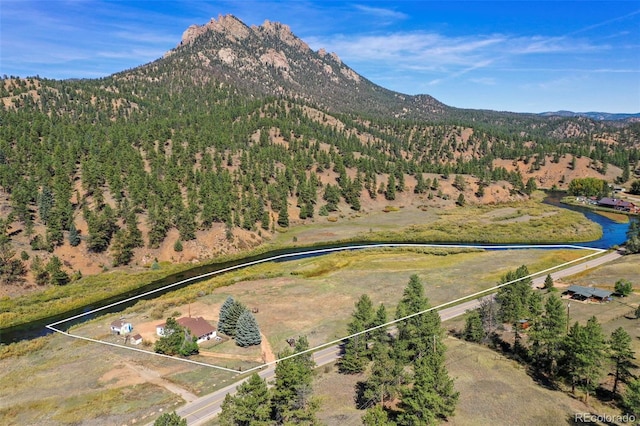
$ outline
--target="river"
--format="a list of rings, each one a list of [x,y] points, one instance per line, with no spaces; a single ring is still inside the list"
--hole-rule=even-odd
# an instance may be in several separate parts
[[[579,212],[592,221],[599,224],[602,228],[603,234],[600,239],[588,242],[580,243],[577,245],[593,248],[608,249],[614,246],[622,245],[627,239],[626,235],[629,229],[631,222],[639,219],[631,217],[629,222],[625,223],[619,223],[612,220],[585,207],[575,206],[561,203],[560,200],[567,194],[563,192],[552,192],[544,199],[544,203],[560,207]]]
[[[274,257],[278,260],[286,261],[296,259],[290,255],[298,252],[299,257],[319,256],[332,251],[322,252],[318,250],[333,249],[338,250],[357,245],[361,248],[376,244],[371,242],[364,243],[352,242],[340,244],[329,244],[312,248],[292,248],[276,250],[237,260],[200,266],[172,275],[146,285],[134,291],[104,300],[97,304],[83,307],[60,314],[18,326],[0,330],[0,343],[4,344],[42,336],[52,332],[44,326],[70,318],[74,320],[64,321],[65,328],[77,323],[93,318],[97,314],[103,314],[121,311],[135,304],[141,299],[152,299],[170,291],[207,279],[214,275],[228,270],[237,269],[240,265],[244,265],[260,263]],[[589,219],[599,224],[603,229],[603,235],[599,240],[576,244],[581,246],[604,249],[623,244],[626,240],[626,234],[629,228],[630,223],[618,223],[588,209],[559,203],[562,196],[557,193],[553,193],[543,201],[552,205],[577,211],[583,214]],[[107,306],[98,313],[91,313],[98,308]],[[504,244],[502,248],[508,248],[509,244]]]

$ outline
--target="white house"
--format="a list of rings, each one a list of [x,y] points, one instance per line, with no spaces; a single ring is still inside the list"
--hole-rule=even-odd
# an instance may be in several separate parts
[[[122,334],[130,333],[133,329],[133,327],[131,323],[125,321],[125,320],[120,319],[112,322],[110,327],[111,331],[119,335]]]
[[[216,329],[207,322],[204,318],[200,317],[193,318],[191,317],[183,317],[176,320],[177,323],[190,330],[191,334],[197,338],[197,344],[216,337],[217,333]],[[158,336],[164,336],[166,323],[163,323],[156,326],[156,332]]]

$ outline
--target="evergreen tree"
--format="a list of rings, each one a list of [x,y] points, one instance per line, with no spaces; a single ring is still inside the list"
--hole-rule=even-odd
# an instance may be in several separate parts
[[[369,376],[361,385],[361,391],[357,398],[359,408],[366,408],[371,407],[377,404],[382,405],[386,402],[396,397],[399,393],[400,387],[404,381],[403,365],[393,358],[389,346],[385,344],[377,343],[373,347],[372,354],[373,362]]]
[[[394,426],[397,424],[390,420],[387,413],[382,405],[376,405],[371,408],[367,409],[366,413],[362,418],[362,424],[365,426]]]
[[[272,395],[272,418],[279,424],[303,424],[312,425],[317,424],[316,413],[318,409],[318,403],[312,396],[313,369],[315,365],[310,354],[306,353],[283,360],[293,353],[288,349],[280,354],[281,360],[277,363],[275,371],[275,383]],[[301,336],[296,343],[294,354],[303,352],[309,348],[306,337]]]
[[[616,395],[618,390],[618,385],[620,381],[624,381],[631,377],[631,369],[633,366],[634,352],[631,343],[631,336],[626,332],[624,328],[618,327],[612,334],[609,342],[610,348],[610,356],[614,364],[615,369],[614,376],[614,382],[612,390],[613,394]]]
[[[280,227],[288,227],[289,225],[289,219],[287,203],[286,197],[284,197],[284,198],[281,209],[279,211],[277,223]]]
[[[154,421],[154,426],[187,426],[187,420],[182,418],[175,412],[169,413],[164,413]]]
[[[545,279],[544,284],[544,289],[546,289],[548,290],[553,288],[554,287],[554,283],[553,279],[550,274],[548,274]]]
[[[376,311],[372,324],[372,327],[382,326],[382,325],[387,323],[388,319],[385,306],[381,303]],[[386,327],[381,327],[371,332],[371,337],[377,342],[382,343],[386,343],[388,340],[388,333]]]
[[[219,324],[219,330],[223,333],[229,336],[235,336],[237,328],[238,321],[241,315],[246,311],[246,307],[240,302],[234,301],[225,318],[221,327]]]
[[[366,344],[364,341],[363,335],[358,335],[348,339],[344,345],[343,350],[343,354],[339,362],[339,371],[344,374],[356,374],[364,371],[369,360],[366,356]]]
[[[62,263],[57,256],[52,256],[46,267],[47,272],[48,272],[51,284],[58,285],[63,285],[67,284],[70,280],[69,276],[62,268]]]
[[[261,379],[257,373],[253,373],[248,380],[237,387],[237,393],[233,396],[227,394],[221,408],[222,410],[219,416],[220,426],[242,426],[246,425],[257,426],[266,426],[271,424],[270,394],[265,380]]]
[[[75,247],[79,245],[81,241],[79,233],[76,227],[74,222],[71,222],[69,229],[68,241],[72,247]]]
[[[253,314],[249,311],[245,309],[243,313],[239,316],[235,333],[235,340],[237,345],[243,347],[257,345],[261,344],[261,336],[257,322]]]
[[[577,384],[585,391],[586,395],[585,401],[588,403],[588,399],[590,394],[596,387],[602,372],[602,363],[605,357],[605,339],[600,325],[595,317],[591,317],[585,326],[581,326],[576,322],[571,328],[565,344],[565,358],[563,363],[566,370],[566,373],[571,382],[573,393]]]
[[[623,404],[627,412],[633,415],[640,419],[640,378],[632,380],[628,383],[627,388],[622,397]]]
[[[440,317],[437,311],[432,310],[422,314],[413,316],[397,324],[398,336],[394,349],[397,357],[403,361],[412,360],[419,357],[428,351],[439,350],[442,345],[437,345],[443,335],[440,325]],[[409,282],[397,307],[396,320],[413,314],[425,311],[430,308],[430,303],[424,295],[424,287],[416,274],[410,277]]]
[[[164,331],[164,335],[155,341],[154,351],[157,353],[169,355],[178,355],[187,356],[198,353],[198,346],[196,342],[196,338],[191,336],[190,331],[184,327],[182,327],[174,318],[169,317],[165,324]]]
[[[621,280],[616,281],[614,289],[616,293],[620,294],[624,297],[628,296],[632,293],[633,289],[632,283],[628,280],[624,279],[619,279]]]
[[[394,174],[390,174],[388,180],[386,189],[385,194],[385,198],[388,200],[395,200],[396,194],[396,186],[395,179],[393,175]]]
[[[234,301],[233,297],[229,296],[228,296],[225,301],[220,308],[218,324],[217,323],[218,329],[218,330],[222,330],[225,327],[224,324],[229,314],[230,310],[233,305],[235,301]]]
[[[404,388],[402,392],[401,412],[398,419],[398,424],[410,426],[435,424],[435,420],[442,421],[453,415],[458,401],[459,393],[454,390],[453,381],[449,376],[445,366],[445,360],[443,351],[432,351],[417,359],[414,365],[414,378],[412,386]]]
[[[561,299],[556,294],[551,294],[547,299],[545,303],[545,312],[539,321],[534,322],[530,335],[533,347],[532,354],[535,361],[543,371],[553,378],[557,374],[558,363],[562,355],[562,344],[565,334],[567,323],[567,317],[565,309]]]
[[[484,337],[484,331],[482,325],[482,320],[480,314],[477,310],[472,310],[467,316],[465,322],[465,327],[463,333],[463,337],[465,340],[478,343],[482,341]]]

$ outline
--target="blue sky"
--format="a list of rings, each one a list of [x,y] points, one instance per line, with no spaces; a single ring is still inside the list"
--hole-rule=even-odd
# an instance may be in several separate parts
[[[640,112],[640,1],[537,1],[490,2],[486,1],[304,1],[191,1],[1,0],[0,5],[0,75],[39,76],[56,79],[101,77],[155,60],[179,43],[182,33],[191,24],[203,24],[220,15],[233,14],[248,25],[259,25],[268,20],[286,24],[315,50],[322,48],[338,54],[345,63],[374,83],[407,94],[426,93],[451,106],[523,112],[539,112],[565,109],[575,111]]]

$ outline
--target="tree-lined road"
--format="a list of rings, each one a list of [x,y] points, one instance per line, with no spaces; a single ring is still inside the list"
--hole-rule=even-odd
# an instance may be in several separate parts
[[[188,425],[193,426],[201,425],[220,413],[225,396],[229,393],[234,393],[238,385],[249,378],[244,379],[187,404],[176,411],[179,415],[187,420]],[[567,267],[550,274],[552,278],[556,280],[582,272],[602,265],[620,258],[622,254],[616,250]],[[449,307],[439,311],[442,322],[462,315],[467,311],[477,308],[480,303],[480,298]],[[339,345],[334,345],[314,352],[313,358],[317,366],[322,366],[336,361],[339,357],[341,351]],[[275,377],[275,363],[267,366],[257,374],[268,381]],[[546,277],[542,275],[533,279],[533,285],[541,288]]]

